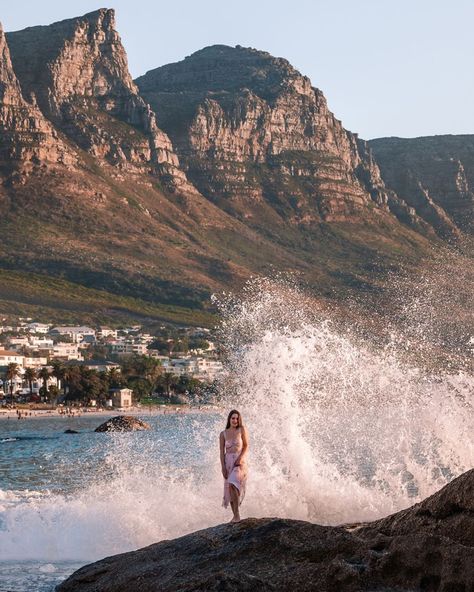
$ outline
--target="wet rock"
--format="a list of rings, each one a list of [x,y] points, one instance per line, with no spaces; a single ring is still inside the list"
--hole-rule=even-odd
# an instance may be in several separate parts
[[[124,432],[146,430],[150,429],[150,425],[147,423],[133,416],[116,416],[111,418],[95,429],[95,432]]]
[[[79,432],[75,430],[69,429],[67,429],[63,432],[66,434],[78,434]]]
[[[216,591],[260,591],[275,590],[282,591],[359,592],[363,590],[419,590],[472,592],[474,588],[473,505],[474,471],[472,469],[420,504],[389,517],[359,528],[327,527],[300,521],[270,518],[245,520],[237,525],[222,525],[204,530],[170,541],[164,541],[139,550],[107,558],[79,570],[57,588],[57,592],[100,592]]]

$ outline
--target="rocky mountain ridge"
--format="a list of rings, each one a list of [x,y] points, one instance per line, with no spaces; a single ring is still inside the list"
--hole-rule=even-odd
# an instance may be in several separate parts
[[[346,130],[329,110],[324,95],[285,60],[255,49],[220,45],[199,50],[181,62],[152,70],[136,80],[141,93],[157,113],[162,126],[171,137],[188,176],[204,195],[241,218],[258,217],[261,209],[271,209],[294,224],[306,226],[323,222],[352,221],[389,211],[416,227],[425,226],[412,209],[385,187],[377,167],[365,142]]]
[[[179,167],[179,163],[168,136],[157,127],[155,114],[139,95],[128,70],[126,54],[116,29],[113,10],[102,9],[77,18],[65,20],[48,26],[32,27],[6,35],[14,69],[20,83],[24,98],[38,104],[43,114],[73,142],[96,158],[103,159],[123,170],[142,170],[156,174],[166,185],[168,189],[194,191]]]
[[[426,216],[436,228],[441,228],[448,221],[463,231],[472,234],[474,230],[474,135],[441,135],[437,136],[407,139],[394,137],[371,140],[369,144],[380,166],[386,184],[402,198],[418,210],[424,208],[432,212]]]
[[[10,53],[1,24],[0,26],[0,166],[14,169],[30,167],[39,162],[60,162],[64,164],[74,162],[74,155],[62,141],[53,127],[43,115],[34,103],[29,103],[23,98],[20,86],[12,65]]]
[[[126,54],[115,27],[113,10],[101,9],[82,17],[0,35],[0,227],[4,241],[0,250],[0,269],[64,279],[69,287],[75,284],[153,302],[201,308],[213,292],[241,285],[251,275],[295,271],[315,295],[329,295],[378,286],[379,274],[403,264],[413,266],[437,243],[438,228],[425,217],[422,210],[386,186],[367,143],[346,130],[328,109],[324,95],[285,60],[256,50],[215,46],[197,52],[182,62],[159,68],[134,82],[128,70]],[[459,230],[447,218],[445,233],[451,237]],[[15,297],[30,303],[30,292]],[[5,283],[19,285],[14,277]]]

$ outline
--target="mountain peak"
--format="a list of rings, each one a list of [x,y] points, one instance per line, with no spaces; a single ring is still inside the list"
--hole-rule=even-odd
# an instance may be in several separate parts
[[[158,86],[165,92],[186,91],[201,92],[234,92],[240,89],[248,89],[263,99],[272,100],[284,86],[293,86],[299,92],[305,94],[311,91],[311,84],[308,78],[300,74],[286,59],[274,57],[268,52],[249,47],[220,45],[211,45],[195,52],[181,61],[152,70],[136,80],[142,90],[148,90]]]

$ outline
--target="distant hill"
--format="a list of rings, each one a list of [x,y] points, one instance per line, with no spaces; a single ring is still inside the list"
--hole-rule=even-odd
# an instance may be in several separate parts
[[[441,135],[408,139],[394,137],[375,139],[368,142],[380,168],[385,184],[395,192],[429,221],[437,229],[442,231],[446,226],[446,220],[468,234],[472,234],[474,230],[474,135]]]

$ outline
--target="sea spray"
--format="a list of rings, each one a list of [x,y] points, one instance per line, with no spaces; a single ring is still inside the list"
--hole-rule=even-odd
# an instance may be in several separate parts
[[[225,344],[229,374],[221,387],[222,392],[233,395],[229,405],[238,407],[247,419],[252,443],[251,479],[256,485],[254,498],[249,484],[249,512],[258,515],[281,515],[327,523],[373,519],[407,506],[437,490],[454,476],[472,466],[474,452],[470,437],[473,426],[472,402],[473,378],[466,374],[433,374],[402,361],[396,343],[389,343],[382,349],[376,347],[354,327],[344,327],[321,309],[317,310],[295,286],[286,282],[257,279],[247,285],[243,298],[227,297],[219,300],[223,317],[221,341]]]
[[[279,516],[332,524],[373,519],[415,503],[473,465],[472,376],[467,373],[441,373],[410,364],[400,352],[400,337],[384,346],[354,326],[341,324],[332,311],[320,307],[290,283],[261,280],[250,282],[240,296],[221,297],[222,324],[219,337],[224,352],[227,375],[215,389],[219,410],[197,414],[146,416],[153,430],[127,434],[94,434],[92,428],[78,435],[3,444],[9,459],[19,444],[25,452],[42,450],[38,463],[29,465],[28,487],[14,486],[0,497],[0,556],[4,559],[38,560],[53,564],[67,560],[89,561],[139,547],[229,520],[231,515],[221,507],[223,482],[219,464],[218,438],[228,411],[235,406],[242,411],[249,433],[250,444],[248,493],[242,509],[242,516]],[[31,491],[45,471],[51,480],[50,490]]]

